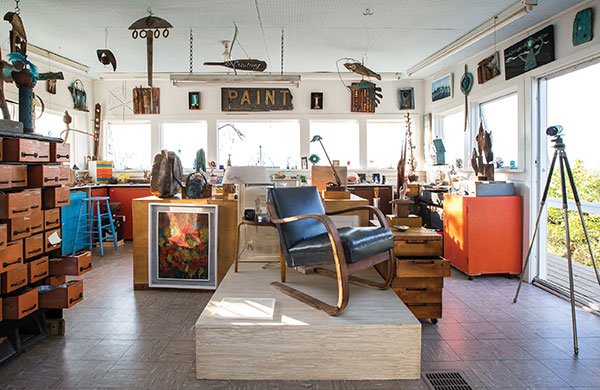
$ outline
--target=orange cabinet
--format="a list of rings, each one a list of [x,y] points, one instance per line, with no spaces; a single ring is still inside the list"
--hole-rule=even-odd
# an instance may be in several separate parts
[[[444,258],[450,260],[452,265],[470,276],[485,274],[504,273],[517,274],[521,272],[522,246],[522,198],[518,196],[480,197],[465,196],[454,194],[445,194],[443,203],[444,217]]]
[[[116,214],[125,216],[125,219],[123,229],[123,239],[133,239],[132,205],[132,200],[136,198],[146,197],[152,195],[149,187],[138,187],[134,188],[118,187],[113,187],[109,189],[110,202],[120,202],[120,211]]]

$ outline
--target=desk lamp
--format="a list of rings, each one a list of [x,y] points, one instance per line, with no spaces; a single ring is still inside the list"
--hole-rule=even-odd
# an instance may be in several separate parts
[[[315,135],[310,142],[319,142],[332,169],[333,173],[336,183],[330,182],[327,189],[329,191],[345,191],[345,187],[342,186],[342,182],[327,152],[322,142],[322,137],[319,135]]]

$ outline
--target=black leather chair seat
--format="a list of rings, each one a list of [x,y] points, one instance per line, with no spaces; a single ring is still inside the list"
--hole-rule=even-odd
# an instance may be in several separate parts
[[[376,254],[389,250],[393,248],[393,235],[391,231],[387,229],[376,227],[345,227],[338,230],[343,248],[345,257],[348,264],[356,262]],[[327,233],[324,233],[311,238],[304,239],[289,248],[289,254],[293,263],[289,266],[312,266],[326,264],[333,264],[332,245]]]

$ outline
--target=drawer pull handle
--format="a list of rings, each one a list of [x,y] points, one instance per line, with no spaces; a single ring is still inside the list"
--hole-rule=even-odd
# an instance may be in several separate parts
[[[67,178],[60,178],[59,181],[66,181],[69,179]]]
[[[57,220],[50,221],[46,221],[46,225],[52,225],[59,222],[59,219],[55,219]]]
[[[13,235],[16,235],[24,233],[28,233],[30,232],[30,228],[28,226],[27,228],[21,231],[15,230],[13,231]]]
[[[62,204],[67,203],[70,201],[68,200],[61,200],[63,201],[59,201],[55,202],[58,204]]]
[[[10,285],[11,289],[12,287],[16,287],[22,285],[26,283],[26,279],[24,279],[20,281],[12,284]]]
[[[27,312],[35,310],[37,307],[37,303],[35,304],[31,307],[27,309],[22,310],[21,314],[27,313]]]
[[[8,181],[0,181],[0,184],[7,184],[10,182]]]
[[[21,180],[12,180],[13,183],[25,183],[25,180],[23,179]]]
[[[16,261],[12,262],[5,262],[3,263],[3,267],[5,267],[16,264],[21,262],[21,258],[19,257]]]
[[[34,254],[41,251],[42,249],[43,248],[39,248],[28,252],[30,254]]]
[[[49,155],[38,155],[37,157],[41,159],[42,158],[49,158]]]
[[[56,182],[60,179],[57,177],[51,178],[45,177],[44,180],[44,182],[54,181]]]
[[[413,260],[412,263],[415,264],[433,264],[436,262],[433,260]]]
[[[69,154],[63,154],[65,155],[57,154],[56,153],[56,158],[58,159],[63,158],[67,158],[67,159],[69,158]]]
[[[21,152],[21,157],[26,157],[30,156],[31,157],[36,157],[36,158],[38,157],[38,153],[37,152],[31,153],[29,153]]]
[[[34,226],[32,226],[32,230],[35,230],[43,227],[42,226],[40,223],[40,225]]]
[[[426,307],[427,305],[427,303],[423,303],[419,304],[410,304],[409,307]]]
[[[80,272],[82,272],[86,270],[88,270],[92,268],[92,264],[90,262],[90,264],[84,267],[80,267]]]
[[[406,291],[427,291],[427,288],[406,288]]]
[[[406,244],[413,245],[423,245],[427,243],[426,241],[406,241],[405,240]]]
[[[13,214],[25,212],[29,211],[29,208],[24,208],[26,209],[14,210],[12,212]]]
[[[43,273],[36,275],[32,276],[35,278],[38,278],[46,276],[48,273],[48,271],[44,271]]]
[[[32,209],[36,209],[40,207],[39,205],[37,205],[29,207]]]
[[[80,293],[78,297],[74,299],[75,298],[70,298],[69,303],[70,304],[72,304],[76,302],[81,300],[83,297],[83,293]]]

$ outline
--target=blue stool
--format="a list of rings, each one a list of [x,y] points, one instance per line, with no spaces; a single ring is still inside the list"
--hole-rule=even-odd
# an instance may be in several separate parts
[[[115,246],[115,250],[118,250],[117,239],[114,227],[113,219],[109,203],[109,197],[88,197],[82,199],[79,211],[79,215],[75,232],[74,244],[72,254],[75,254],[75,244],[77,241],[77,237],[80,232],[80,222],[82,215],[85,216],[85,228],[82,232],[86,234],[88,238],[89,251],[92,251],[92,239],[94,234],[98,234],[98,243],[100,248],[101,256],[103,256],[103,241],[112,239]],[[103,234],[103,229],[109,227],[110,227],[111,235],[104,237]],[[106,207],[106,212],[101,214],[100,204],[105,201]],[[85,208],[85,212],[83,212],[84,206]],[[108,223],[106,223],[106,219],[108,219]]]

